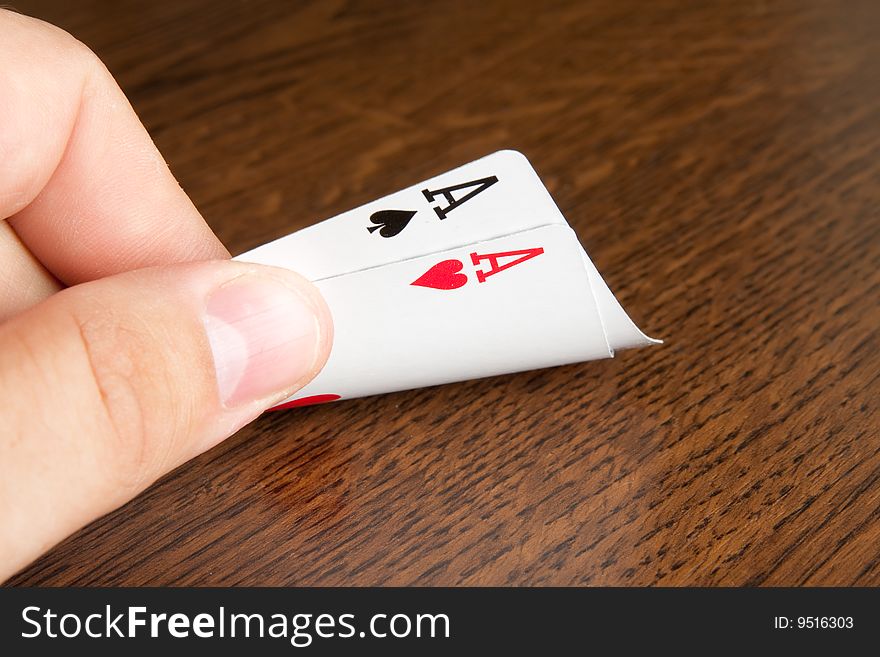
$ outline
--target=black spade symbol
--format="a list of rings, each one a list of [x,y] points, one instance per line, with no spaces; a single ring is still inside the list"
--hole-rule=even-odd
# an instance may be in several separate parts
[[[390,238],[395,236],[404,230],[417,211],[401,210],[381,210],[372,214],[370,218],[370,222],[377,225],[367,227],[370,234],[379,229],[379,234],[384,238]]]

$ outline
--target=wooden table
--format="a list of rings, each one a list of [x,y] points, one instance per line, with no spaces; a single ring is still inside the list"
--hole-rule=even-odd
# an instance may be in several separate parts
[[[648,333],[665,338],[665,346],[619,354],[616,359],[266,415],[217,448],[174,472],[131,503],[79,532],[11,581],[16,584],[376,585],[411,584],[703,585],[880,584],[880,6],[874,2],[417,2],[78,2],[20,0],[15,6],[71,30],[103,56],[198,207],[234,254],[498,149],[515,147],[528,155],[618,298]]]

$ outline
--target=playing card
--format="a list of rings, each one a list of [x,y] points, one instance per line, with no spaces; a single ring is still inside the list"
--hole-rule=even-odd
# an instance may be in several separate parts
[[[317,284],[333,314],[335,339],[329,360],[316,378],[280,407],[287,407],[388,392],[614,356],[614,350],[656,343],[637,328],[613,296],[525,157],[512,151],[502,151],[243,254],[236,259],[295,269]]]
[[[516,151],[504,150],[490,155],[259,247],[240,257],[252,262],[265,264],[296,263],[296,270],[311,280],[318,280],[452,248],[473,242],[486,240],[544,225],[567,223],[526,158]]]

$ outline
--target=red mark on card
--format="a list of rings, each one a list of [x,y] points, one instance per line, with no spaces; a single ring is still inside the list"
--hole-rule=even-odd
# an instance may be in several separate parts
[[[275,411],[284,410],[297,407],[313,405],[331,402],[341,399],[341,396],[336,394],[321,394],[317,395],[309,396],[283,403],[268,409],[268,411]]]
[[[468,280],[466,274],[460,273],[463,268],[463,263],[455,259],[441,261],[429,269],[421,276],[410,285],[413,285],[448,290],[456,289],[466,284]]]

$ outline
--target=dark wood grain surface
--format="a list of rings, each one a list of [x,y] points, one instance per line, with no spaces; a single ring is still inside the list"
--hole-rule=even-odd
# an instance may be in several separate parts
[[[528,155],[613,290],[643,329],[666,340],[663,347],[621,353],[616,359],[266,415],[208,454],[182,467],[126,506],[82,530],[10,581],[14,584],[245,584],[880,585],[880,4],[873,2],[309,2],[21,2],[16,7],[66,28],[95,49],[119,80],[184,187],[234,254],[501,148],[517,148]]]

